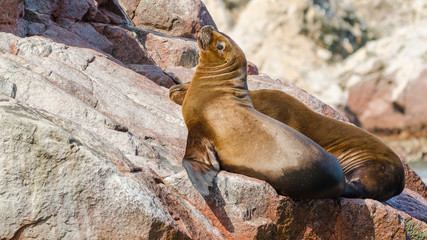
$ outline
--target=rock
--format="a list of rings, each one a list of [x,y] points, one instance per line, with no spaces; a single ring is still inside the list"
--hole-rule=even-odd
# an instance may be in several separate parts
[[[338,200],[331,199],[311,201],[307,200],[299,201],[287,197],[279,196],[269,184],[259,180],[223,171],[218,174],[217,181],[211,190],[211,194],[203,199],[193,187],[184,171],[165,179],[167,183],[179,191],[182,196],[186,196],[203,213],[211,218],[214,225],[223,232],[228,239],[246,239],[250,238],[263,239],[280,239],[284,237],[294,239],[356,239],[362,237],[380,239],[405,238],[412,235],[407,233],[411,228],[421,233],[427,229],[425,210],[426,201],[416,193],[409,190],[387,202],[391,206],[372,200],[338,198]],[[411,201],[418,209],[405,205]]]
[[[96,137],[74,128],[73,124],[61,121],[20,105],[2,101],[0,105],[0,128],[3,133],[0,138],[1,153],[0,160],[0,183],[1,187],[0,198],[0,237],[4,239],[49,238],[102,238],[106,236],[114,238],[146,238],[172,236],[181,239],[185,236],[168,212],[150,190],[132,177],[132,168],[114,148]],[[152,231],[156,229],[163,231]]]
[[[233,20],[230,12],[223,0],[203,0],[203,2],[206,6],[215,23],[218,28],[219,31],[224,32],[228,32],[232,30],[232,26],[234,25],[234,21]]]
[[[0,94],[3,94],[9,97],[10,97],[14,98],[16,95],[16,85],[13,83],[9,81],[1,76],[0,77]]]
[[[113,49],[113,45],[107,38],[96,31],[96,30],[91,24],[87,23],[83,23],[77,22],[69,27],[69,30],[74,33],[78,36],[84,41],[94,46],[95,46],[104,52],[107,53],[111,54]]]
[[[423,91],[427,91],[427,64],[424,56],[427,49],[425,42],[427,38],[426,25],[418,25],[400,29],[390,37],[372,42],[349,58],[343,64],[343,71],[338,72],[342,85],[347,85],[349,93],[347,103],[350,108],[357,116],[361,126],[369,130],[386,136],[391,135],[396,136],[391,141],[399,140],[404,142],[400,144],[392,144],[400,155],[410,160],[420,160],[425,152],[427,152],[427,148],[421,144],[427,136],[426,125],[427,114],[425,110],[427,100]],[[415,142],[410,139],[420,139]]]
[[[366,28],[347,1],[342,2],[334,1],[285,1],[270,0],[268,1],[250,1],[240,15],[231,35],[241,47],[249,60],[255,63],[259,67],[260,71],[274,74],[278,78],[287,80],[310,92],[319,92],[324,91],[326,87],[330,88],[332,84],[328,83],[323,85],[313,83],[319,81],[318,79],[308,79],[307,76],[310,72],[327,66],[327,61],[337,60],[352,53],[364,45],[367,40]]]
[[[174,1],[160,0],[152,1],[154,0],[129,1],[127,0],[122,2],[126,12],[137,27],[158,31],[169,35],[196,39],[198,30],[205,25],[211,25],[216,27],[212,18],[201,0],[188,0]]]
[[[258,67],[253,63],[248,61],[247,64],[247,69],[248,75],[257,75],[259,74],[258,69]]]
[[[111,55],[125,64],[148,64],[152,65],[156,63],[152,60],[147,51],[144,46],[139,43],[134,35],[134,33],[127,29],[122,27],[103,24],[92,23],[99,33],[106,37],[112,44]]]
[[[216,25],[217,25],[219,30],[226,32],[232,29],[236,23],[238,19],[241,12],[242,12],[249,2],[249,0],[203,0],[211,15],[215,21]]]
[[[426,199],[427,199],[427,187],[421,178],[415,171],[411,169],[405,161],[401,161],[404,167],[405,173],[405,188],[407,188],[418,193],[418,194]]]
[[[427,159],[427,151],[426,147],[427,143],[427,137],[419,137],[426,133],[424,128],[417,131],[408,131],[406,130],[396,136],[394,134],[387,136],[384,134],[380,135],[394,151],[409,162],[426,161]]]
[[[146,65],[130,64],[132,65],[128,65],[132,70],[146,77],[155,83],[161,86],[168,88],[174,85],[175,85],[175,83],[172,78],[165,74],[160,67],[151,65]]]
[[[180,107],[169,100],[167,89],[152,82],[169,86],[173,81],[184,82],[191,80],[198,57],[196,41],[153,31],[131,26],[128,17],[123,15],[122,5],[138,7],[138,1],[102,1],[84,0],[75,2],[59,1],[27,1],[9,4],[12,20],[7,26],[14,34],[0,32],[0,163],[0,239],[56,239],[61,238],[120,239],[273,239],[294,238],[335,239],[369,237],[380,239],[423,238],[426,230],[426,187],[410,169],[406,167],[407,187],[402,194],[383,203],[372,200],[349,199],[300,201],[277,195],[271,186],[263,181],[223,171],[219,174],[211,196],[204,198],[192,187],[181,165],[187,134]],[[269,88],[282,90],[294,96],[319,113],[346,121],[344,115],[292,84],[286,84],[267,75],[250,75],[248,79],[250,89]],[[189,15],[201,9],[198,1],[181,0],[168,4],[186,9],[195,7]],[[411,99],[403,89],[395,100],[409,109],[411,104],[420,99]],[[227,0],[226,4],[239,4],[245,1]],[[23,8],[25,12],[24,16],[14,14]],[[423,85],[415,81],[410,81],[418,88]],[[316,54],[323,57],[328,55],[316,50]],[[194,26],[202,22],[199,15]],[[248,68],[251,72],[254,66],[248,63]]]
[[[402,27],[418,24],[427,21],[427,5],[425,1],[421,0],[401,0],[389,1],[381,0],[373,2],[366,0],[351,0],[351,2],[359,16],[363,19],[375,35],[377,38],[386,37],[391,35]]]
[[[178,66],[170,66],[172,67],[168,67],[165,69],[165,73],[169,76],[177,83],[181,83],[190,82],[192,79],[195,71],[192,69],[182,67]]]
[[[156,142],[166,155],[171,154],[176,156],[168,159],[175,159],[175,165],[180,163],[180,155],[185,142],[184,137],[187,131],[183,128],[168,129],[172,125],[184,126],[180,110],[177,106],[169,104],[167,90],[159,88],[147,78],[109,60],[106,56],[89,49],[71,47],[56,43],[42,37],[18,38],[12,35],[2,34],[0,39],[13,45],[17,55],[6,53],[2,54],[0,60],[0,75],[16,86],[16,99],[26,102],[67,119],[98,128],[116,129],[134,134],[139,134]],[[156,134],[152,127],[154,122],[159,129],[164,129],[165,138]],[[171,148],[167,150],[159,144],[166,144]],[[173,154],[170,149],[179,150]],[[167,112],[168,117],[164,117]]]
[[[412,217],[420,220],[427,223],[427,215],[423,213],[427,212],[427,199],[415,193],[411,189],[406,188],[401,194],[391,199],[386,201],[386,203],[396,209],[406,213]]]
[[[7,32],[15,34],[19,36],[23,36],[26,35],[25,24],[23,17],[24,15],[24,2],[20,0],[7,0],[2,2],[2,6],[0,10],[0,32]]]
[[[0,235],[2,239],[39,237],[48,238],[56,238],[63,237],[78,238],[83,236],[91,238],[105,238],[106,236],[114,238],[179,239],[189,239],[188,236],[199,237],[206,239],[218,239],[223,236],[212,224],[210,220],[169,188],[160,183],[155,182],[160,178],[149,171],[136,167],[114,147],[99,136],[73,123],[48,114],[39,112],[16,103],[7,102],[3,99],[0,103],[0,128],[5,134],[0,137],[0,145],[3,153],[0,158],[1,172],[0,180],[1,189],[0,199],[3,203],[0,207]],[[18,211],[9,211],[14,208]]]
[[[180,194],[191,200],[192,204],[204,214],[209,216],[215,226],[222,231],[225,236],[229,239],[246,239],[253,238],[257,232],[257,226],[271,224],[276,217],[276,210],[278,203],[278,196],[273,188],[268,184],[263,181],[236,174],[221,171],[218,176],[216,184],[208,197],[203,198],[194,188],[189,180],[185,171],[164,179],[168,184],[177,189]]]
[[[135,33],[138,40],[146,49],[150,57],[154,61],[156,65],[162,67],[160,68],[165,68],[169,66],[180,66],[188,68],[191,68],[196,66],[198,62],[198,49],[196,41],[188,39],[181,38],[177,38],[142,29],[129,27],[129,29]]]

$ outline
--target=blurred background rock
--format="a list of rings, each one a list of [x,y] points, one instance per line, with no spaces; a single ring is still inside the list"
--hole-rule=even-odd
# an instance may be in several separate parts
[[[379,0],[372,1],[362,0],[307,0],[303,1],[293,0],[284,1],[276,0],[203,0],[219,29],[226,32],[243,48],[249,60],[258,66],[260,73],[268,73],[285,82],[291,82],[311,93],[325,102],[342,110],[357,124],[383,138],[400,155],[410,162],[427,161],[427,2],[423,0],[395,0],[391,1]]]

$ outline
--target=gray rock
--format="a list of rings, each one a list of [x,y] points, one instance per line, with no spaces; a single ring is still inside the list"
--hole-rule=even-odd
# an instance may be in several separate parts
[[[98,137],[83,131],[67,121],[62,121],[17,104],[3,101],[0,105],[0,147],[1,151],[0,160],[0,237],[6,239],[19,238],[71,239],[82,238],[102,238],[106,236],[113,238],[149,238],[162,235],[183,236],[168,211],[147,187],[131,177],[132,167],[119,151]],[[154,232],[155,228],[164,230],[164,232]]]
[[[0,93],[13,98],[17,95],[16,94],[17,89],[15,84],[10,82],[6,79],[4,77],[0,76]]]

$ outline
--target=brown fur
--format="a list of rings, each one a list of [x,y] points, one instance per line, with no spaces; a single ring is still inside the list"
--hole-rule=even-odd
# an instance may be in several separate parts
[[[344,178],[341,166],[336,158],[311,140],[288,126],[255,110],[250,97],[246,82],[247,73],[245,56],[237,44],[225,35],[218,32],[209,27],[204,27],[199,34],[198,42],[200,50],[199,65],[183,99],[183,116],[188,129],[187,145],[183,163],[193,184],[202,195],[209,195],[208,187],[212,185],[212,181],[218,169],[217,161],[222,169],[265,180],[271,184],[279,193],[299,198],[321,198],[336,197],[342,194],[344,187]]]
[[[399,194],[403,190],[405,183],[405,179],[403,167],[398,156],[379,139],[368,132],[351,124],[336,120],[314,112],[299,101],[291,96],[283,92],[275,90],[258,90],[254,91],[250,91],[252,101],[256,110],[277,120],[287,125],[300,132],[311,139],[339,159],[343,168],[347,184],[343,197],[370,198],[380,200],[385,200]],[[185,96],[189,83],[173,86],[170,90],[170,97],[176,104],[182,104],[182,100]]]

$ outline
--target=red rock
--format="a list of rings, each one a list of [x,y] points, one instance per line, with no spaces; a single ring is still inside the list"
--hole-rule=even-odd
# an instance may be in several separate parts
[[[406,239],[408,229],[407,224],[411,222],[421,231],[427,227],[424,221],[427,216],[425,210],[427,206],[426,200],[411,190],[405,190],[402,194],[391,199],[385,204],[369,199],[348,199],[344,198],[319,200],[294,200],[290,198],[278,195],[272,187],[263,181],[236,174],[221,171],[218,175],[218,179],[209,196],[204,198],[193,188],[184,171],[165,179],[165,181],[193,203],[201,212],[210,218],[215,226],[229,239],[358,239],[362,238],[383,239]]]
[[[421,178],[415,171],[411,169],[405,161],[401,160],[404,167],[405,173],[405,187],[412,190],[416,192],[426,199],[427,199],[427,187]]]
[[[124,0],[120,1],[124,9],[124,10],[128,16],[132,19],[135,17],[135,12],[138,7],[138,6],[141,1],[142,0]]]
[[[150,65],[131,64],[127,66],[134,71],[146,77],[155,83],[161,86],[168,88],[174,85],[175,85],[175,83],[169,76],[164,73],[160,67],[151,65]]]
[[[98,32],[104,36],[113,44],[112,47],[111,55],[125,64],[154,64],[154,62],[144,48],[140,46],[136,39],[132,36],[132,32],[122,27],[118,26],[114,26],[103,24],[91,23],[96,28]]]
[[[196,66],[198,62],[198,49],[196,41],[189,39],[180,38],[168,36],[154,32],[136,28],[128,28],[132,31],[136,33],[138,39],[145,47],[149,55],[154,61],[156,65],[162,68],[173,66],[180,66],[188,68],[191,68]]]
[[[121,11],[117,1],[88,1],[90,8],[84,16],[84,20],[89,22],[93,22],[109,24],[109,23],[114,24],[126,24],[126,18]]]
[[[248,75],[257,75],[259,74],[258,69],[258,67],[253,63],[248,61],[247,64],[247,69]]]
[[[92,0],[82,0],[80,1],[54,1],[52,2],[57,2],[57,7],[53,13],[53,17],[57,18],[57,22],[61,24],[68,24],[69,21],[73,21],[73,22],[77,21],[82,20],[84,15],[87,13],[91,6],[90,1]]]
[[[190,38],[196,38],[198,30],[205,25],[211,25],[216,27],[213,20],[202,1],[198,0],[183,0],[179,1],[157,0],[141,0],[139,3],[133,0],[126,0],[122,2],[127,12],[136,26],[142,28],[153,30],[174,36]]]
[[[19,0],[7,0],[2,2],[0,10],[0,32],[7,32],[15,34],[19,36],[24,36],[26,33],[24,26],[24,22],[23,18],[24,14],[24,2]]]

